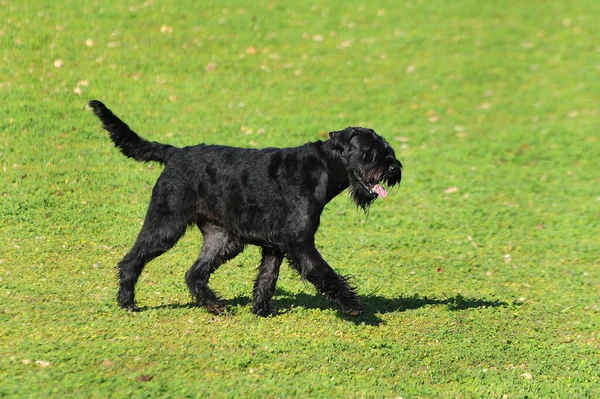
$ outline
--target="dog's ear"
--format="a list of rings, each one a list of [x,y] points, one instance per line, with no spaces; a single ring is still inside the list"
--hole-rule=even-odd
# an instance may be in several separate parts
[[[341,141],[349,141],[349,140],[355,133],[355,129],[351,127],[348,127],[340,131],[334,131],[329,133],[330,139],[340,142]]]
[[[343,157],[347,156],[350,149],[350,142],[353,137],[357,134],[354,128],[348,127],[343,130],[331,132],[329,134],[331,140],[335,145],[335,149],[340,152]]]

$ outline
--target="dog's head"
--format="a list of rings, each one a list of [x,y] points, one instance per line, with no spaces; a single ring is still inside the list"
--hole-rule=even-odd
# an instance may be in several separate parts
[[[356,205],[367,211],[369,207],[379,196],[384,197],[388,195],[385,186],[391,187],[400,183],[402,176],[402,164],[396,157],[393,149],[386,140],[370,129],[359,127],[349,127],[341,131],[331,132],[330,137],[335,149],[343,161],[348,176],[350,195]]]

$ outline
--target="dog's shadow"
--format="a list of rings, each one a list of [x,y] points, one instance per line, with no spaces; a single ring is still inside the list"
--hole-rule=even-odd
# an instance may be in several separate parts
[[[452,311],[461,311],[475,308],[498,307],[508,306],[509,303],[497,300],[482,299],[465,297],[459,294],[441,299],[417,294],[390,298],[374,294],[358,295],[364,307],[363,313],[357,317],[346,316],[338,310],[337,314],[342,318],[356,324],[363,324],[377,326],[385,322],[380,316],[389,313],[394,313],[417,309],[428,306],[445,306]],[[318,309],[323,310],[336,309],[334,305],[324,297],[317,294],[312,295],[308,293],[293,293],[283,289],[277,288],[273,302],[276,316],[302,309]],[[230,313],[235,313],[235,309],[239,307],[251,306],[253,300],[248,296],[238,296],[226,301]],[[165,308],[174,309],[192,309],[197,307],[194,303],[186,304],[171,304],[155,306],[151,309]],[[141,307],[142,312],[151,308]]]
[[[364,307],[363,313],[357,317],[350,317],[337,312],[340,317],[356,324],[364,324],[377,326],[385,322],[379,315],[417,309],[428,306],[441,305],[445,306],[452,311],[458,311],[476,308],[509,306],[509,304],[503,301],[472,298],[465,297],[459,294],[441,299],[424,296],[417,294],[390,298],[374,294],[358,296]],[[274,306],[277,314],[284,314],[298,308],[323,310],[336,308],[327,299],[319,295],[313,295],[306,293],[294,293],[278,288],[274,298]],[[247,296],[238,296],[226,302],[233,307],[251,305],[252,299]]]

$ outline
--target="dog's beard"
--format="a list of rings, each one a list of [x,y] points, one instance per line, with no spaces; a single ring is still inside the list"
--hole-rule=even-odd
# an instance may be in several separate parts
[[[376,194],[384,199],[387,195],[387,191],[380,183],[376,182],[372,183],[362,178],[354,171],[354,176],[360,185],[370,194]]]
[[[352,173],[350,180],[350,195],[355,204],[361,208],[366,212],[373,202],[379,197],[385,198],[387,195],[387,189],[382,184],[381,178],[369,177],[364,177],[356,171]]]
[[[397,168],[393,171],[387,168],[385,172],[377,169],[367,171],[361,170],[355,170],[351,172],[349,177],[350,187],[350,195],[355,204],[366,212],[374,201],[379,197],[384,198],[387,196],[387,187],[392,187],[398,184],[401,180],[401,171],[402,165],[398,162]]]

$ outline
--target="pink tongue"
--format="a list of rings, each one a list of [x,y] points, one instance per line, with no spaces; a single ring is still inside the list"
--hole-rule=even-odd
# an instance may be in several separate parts
[[[379,184],[375,184],[372,189],[381,197],[384,198],[387,196],[387,192],[385,188],[381,185]]]

